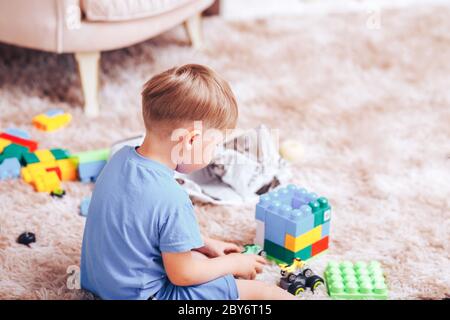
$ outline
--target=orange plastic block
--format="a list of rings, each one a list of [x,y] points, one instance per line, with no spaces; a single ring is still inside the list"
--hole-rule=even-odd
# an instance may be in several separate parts
[[[51,117],[46,114],[40,114],[34,117],[32,121],[33,125],[37,128],[44,131],[54,131],[63,127],[69,123],[71,121],[72,117],[71,115],[67,113],[62,113],[64,114],[59,114]]]
[[[77,162],[70,158],[68,159],[57,160],[56,163],[61,173],[61,180],[64,181],[76,181],[78,176],[77,173]]]
[[[11,144],[11,141],[8,140],[3,138],[0,138],[0,153],[2,153],[4,148],[10,144]]]
[[[47,162],[55,160],[55,159],[54,155],[49,151],[51,150],[43,149],[42,150],[38,150],[34,152],[34,153],[41,163]]]

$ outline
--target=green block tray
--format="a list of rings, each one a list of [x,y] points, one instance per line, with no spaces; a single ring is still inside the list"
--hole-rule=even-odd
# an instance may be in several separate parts
[[[325,278],[328,294],[335,299],[388,299],[388,289],[385,280],[384,273],[379,262],[375,261],[372,261],[368,263],[360,261],[355,263],[349,261],[339,262],[332,261],[328,263],[325,272]]]

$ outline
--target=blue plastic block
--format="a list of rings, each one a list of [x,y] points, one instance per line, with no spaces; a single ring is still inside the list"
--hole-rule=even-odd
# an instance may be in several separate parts
[[[265,239],[266,239],[278,245],[283,246],[285,241],[286,227],[288,223],[289,219],[288,219],[290,207],[285,205],[284,206],[279,202],[275,202],[266,210],[265,225]]]
[[[257,205],[256,204],[255,217],[256,219],[261,221],[264,222],[265,220],[266,210],[271,203],[271,197],[268,195],[262,195]]]
[[[85,183],[91,182],[95,182],[97,178],[104,166],[105,166],[106,162],[106,161],[101,160],[103,161],[98,161],[83,163],[79,163],[78,168],[78,174],[81,181]]]
[[[87,197],[83,199],[80,205],[80,215],[87,217],[88,213],[89,205],[90,205],[91,197]]]
[[[24,139],[28,139],[27,140],[31,139],[31,135],[30,137],[29,133],[24,130],[16,128],[9,128],[5,130],[5,134],[6,133],[10,135]]]
[[[303,205],[305,205],[317,199],[317,194],[307,192],[307,190],[303,188],[300,188],[294,192],[294,194],[291,205],[294,209],[298,209],[299,208]]]
[[[44,114],[48,116],[49,117],[53,117],[60,114],[64,114],[64,111],[60,109],[51,109],[47,111]]]
[[[294,237],[297,237],[309,231],[314,228],[314,224],[315,218],[310,207],[305,204],[298,209],[292,211],[291,217],[286,227],[286,232]]]
[[[16,158],[6,158],[0,165],[0,180],[2,180],[12,178],[17,178],[20,176],[20,172],[21,166],[19,160]]]
[[[324,237],[329,235],[330,233],[330,221],[326,222],[322,225],[322,231],[321,238],[325,238]]]

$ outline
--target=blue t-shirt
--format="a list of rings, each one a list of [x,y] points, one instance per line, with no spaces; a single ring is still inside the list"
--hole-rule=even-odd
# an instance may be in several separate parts
[[[134,147],[126,146],[116,153],[108,162],[97,179],[90,204],[83,237],[81,260],[81,286],[104,299],[147,299],[158,291],[169,281],[164,269],[161,252],[184,252],[204,246],[191,201],[187,194],[174,179],[172,170],[160,163],[141,156]]]

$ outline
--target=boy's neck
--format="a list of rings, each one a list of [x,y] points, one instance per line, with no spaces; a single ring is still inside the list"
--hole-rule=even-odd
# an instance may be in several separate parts
[[[137,152],[141,155],[145,157],[163,164],[170,168],[174,170],[176,168],[176,164],[173,163],[171,157],[172,148],[172,144],[162,141],[161,137],[155,135],[147,131],[146,135],[143,142],[140,147],[137,148]]]

